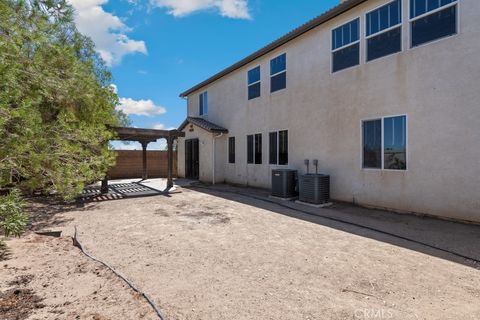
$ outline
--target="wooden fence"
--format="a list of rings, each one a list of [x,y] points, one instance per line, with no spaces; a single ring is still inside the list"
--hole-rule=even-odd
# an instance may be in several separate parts
[[[121,151],[117,151],[117,161],[115,166],[111,168],[108,175],[110,179],[123,179],[140,178],[142,177],[143,165],[142,151],[119,150]],[[149,178],[167,178],[168,164],[167,151],[147,151],[147,172]],[[173,154],[173,176],[177,177],[177,155],[175,151]]]

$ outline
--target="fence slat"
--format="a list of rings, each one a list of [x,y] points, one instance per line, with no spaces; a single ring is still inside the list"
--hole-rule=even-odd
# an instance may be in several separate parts
[[[117,150],[117,160],[116,165],[108,172],[109,179],[121,179],[142,178],[142,150]],[[168,173],[168,157],[166,151],[147,151],[147,172],[149,178],[166,178]],[[177,153],[173,152],[173,174],[175,178],[177,175]]]

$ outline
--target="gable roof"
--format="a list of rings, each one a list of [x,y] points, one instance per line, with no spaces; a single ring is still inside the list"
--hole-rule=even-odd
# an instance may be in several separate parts
[[[217,125],[202,118],[192,117],[187,117],[187,119],[182,123],[178,129],[178,131],[182,131],[188,124],[189,123],[193,124],[207,131],[217,133],[228,133],[227,129]]]
[[[250,55],[218,73],[180,94],[180,97],[185,97],[194,92],[232,72],[244,66],[262,56],[272,51],[307,32],[345,12],[368,0],[346,0],[322,14],[304,24],[271,43]]]

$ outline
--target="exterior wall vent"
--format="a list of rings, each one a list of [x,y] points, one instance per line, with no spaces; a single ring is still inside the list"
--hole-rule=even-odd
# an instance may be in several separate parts
[[[299,177],[299,201],[307,203],[316,204],[325,204],[329,203],[330,199],[330,176],[322,174],[306,174]]]
[[[296,195],[296,190],[297,170],[285,169],[276,169],[272,171],[272,197],[278,197],[284,199],[289,199],[296,198],[297,194]]]

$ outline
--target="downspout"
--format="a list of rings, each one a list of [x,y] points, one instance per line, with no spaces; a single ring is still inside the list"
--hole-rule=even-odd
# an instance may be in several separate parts
[[[215,171],[216,153],[216,139],[222,137],[223,135],[223,133],[218,134],[220,135],[214,135],[213,138],[212,158],[212,184],[215,185]]]

